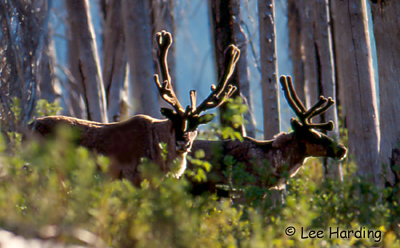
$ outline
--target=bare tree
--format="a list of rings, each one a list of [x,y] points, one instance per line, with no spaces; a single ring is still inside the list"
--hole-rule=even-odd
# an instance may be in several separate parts
[[[335,71],[332,42],[332,32],[330,24],[329,7],[327,0],[313,0],[310,5],[314,6],[313,16],[314,36],[314,42],[315,56],[313,57],[315,60],[317,83],[318,95],[323,95],[331,97],[336,101],[336,92]],[[322,123],[327,120],[332,120],[337,124],[334,129],[329,132],[329,136],[335,139],[339,140],[339,134],[337,105],[334,105],[319,117]],[[334,178],[342,179],[342,168],[341,164],[326,158],[324,162],[325,175]]]
[[[367,21],[366,3],[362,0],[344,0],[342,1],[331,1],[332,13],[332,17],[334,25],[334,40],[336,55],[338,82],[343,89],[344,105],[346,109],[346,123],[348,130],[348,144],[350,153],[354,155],[358,168],[357,174],[367,178],[378,186],[382,185],[380,176],[381,168],[378,162],[378,154],[379,136],[375,90],[375,83],[374,79]]]
[[[164,30],[171,33],[175,33],[175,23],[173,10],[174,8],[172,0],[149,0],[151,4],[151,22],[152,26],[151,33],[153,38],[157,32]],[[171,47],[169,52],[168,61],[170,73],[172,84],[176,92],[179,96],[179,88],[176,84],[176,74],[175,76],[176,68],[176,64],[175,60],[176,56],[176,51],[175,47]],[[157,57],[156,53],[157,49],[156,50],[157,44],[153,41],[153,57],[155,58]],[[159,106],[163,107],[167,106],[165,102],[160,97],[159,102]],[[154,60],[154,67],[156,70],[157,66],[156,60]]]
[[[120,120],[120,116],[126,114],[126,110],[122,107],[127,105],[126,104],[123,99],[125,87],[128,82],[128,68],[124,30],[121,5],[121,0],[109,0],[104,7],[105,14],[104,43],[103,49],[104,55],[103,72],[104,86],[106,94],[108,116],[111,122]]]
[[[156,33],[164,30],[173,34],[175,30],[175,23],[173,9],[174,8],[172,0],[151,0],[151,9],[152,17],[151,15],[152,31],[152,36],[155,36]],[[173,82],[173,86],[176,90],[178,87],[174,84],[176,83],[175,78],[175,47],[171,47],[169,52],[168,63],[169,65],[171,78]],[[156,51],[156,43],[153,42],[153,50]]]
[[[289,48],[293,66],[293,75],[295,84],[295,88],[299,98],[302,102],[306,103],[305,93],[304,76],[304,65],[302,55],[301,34],[302,30],[301,17],[301,12],[304,10],[303,1],[299,0],[287,0],[288,10],[288,17],[289,39]]]
[[[47,31],[48,13],[51,1],[47,0],[24,1],[20,0],[4,1],[0,1],[0,21],[1,29],[0,33],[1,37],[0,50],[2,51],[0,55],[0,101],[1,105],[0,110],[2,131],[15,131],[18,126],[23,127],[31,118],[34,111],[37,82],[43,47],[45,46],[45,39]],[[14,107],[18,107],[20,112],[15,111]]]
[[[65,3],[68,11],[68,17],[70,24],[70,40],[72,51],[69,51],[70,56],[76,56],[70,60],[70,64],[75,67],[75,70],[71,70],[73,73],[73,77],[81,83],[82,94],[87,110],[87,118],[91,120],[107,123],[108,121],[106,109],[105,93],[98,55],[96,42],[89,10],[89,4],[88,0],[76,1],[71,1],[67,0]]]
[[[124,23],[124,32],[129,66],[131,78],[132,96],[134,100],[133,106],[135,114],[146,114],[155,117],[159,117],[157,89],[153,86],[153,75],[155,71],[153,61],[152,50],[151,31],[148,13],[149,7],[146,1],[134,1],[122,0],[122,11]]]
[[[248,66],[247,55],[248,38],[245,32],[242,28],[242,19],[240,9],[240,1],[232,1],[232,13],[234,22],[233,24],[234,32],[234,37],[235,41],[241,52],[241,58],[238,62],[237,68],[241,91],[240,94],[248,108],[248,112],[244,113],[244,119],[248,122],[245,129],[246,133],[246,136],[255,138],[256,134],[256,127],[255,120],[253,117],[253,112],[252,97],[250,89],[250,83]]]
[[[217,0],[210,0],[209,3],[210,9],[211,25],[212,35],[214,47],[214,52],[217,70],[217,75],[219,78],[224,69],[224,52],[229,44],[237,44],[235,37],[235,32],[233,10],[233,5],[239,5],[238,0],[231,0],[227,1]],[[246,59],[245,56],[241,56],[239,60],[237,69],[234,72],[231,78],[231,82],[237,89],[232,97],[235,98],[240,96],[241,90],[241,86],[240,77],[239,73],[248,69],[239,67],[244,65],[240,60]],[[220,121],[223,126],[230,126],[238,132],[243,132],[242,127],[233,127],[232,123],[225,119],[224,116],[226,112],[226,105],[222,105],[219,110],[220,110]]]
[[[300,15],[302,28],[301,37],[301,42],[302,58],[304,66],[304,74],[305,94],[307,106],[310,106],[314,103],[318,101],[319,94],[318,90],[317,63],[316,45],[314,39],[314,33],[315,25],[313,21],[314,12],[316,12],[315,8],[316,0],[300,0],[303,8]]]
[[[84,119],[88,119],[84,97],[83,79],[80,72],[80,61],[79,56],[76,55],[79,53],[78,43],[72,38],[73,27],[71,22],[68,22],[68,28],[69,32],[67,33],[68,39],[67,47],[68,53],[68,67],[65,71],[68,77],[68,82],[63,85],[68,93],[63,97],[66,101],[66,105],[68,106],[69,115],[74,116],[78,118]],[[67,15],[72,15],[74,12],[67,12]]]
[[[260,34],[260,56],[262,73],[261,74],[261,79],[263,103],[264,134],[264,139],[270,139],[280,131],[279,120],[280,122],[279,109],[279,94],[278,87],[277,68],[275,36],[275,23],[274,0],[269,0],[265,1],[259,0],[258,3]]]
[[[294,55],[294,60],[295,65],[301,68],[295,68],[294,73],[299,77],[303,77],[305,84],[298,84],[299,92],[303,92],[306,85],[306,100],[308,106],[317,102],[320,95],[324,95],[329,96],[335,99],[335,82],[332,44],[329,12],[327,0],[300,0],[290,4],[290,8],[294,15],[291,19],[291,34],[295,37],[290,41],[298,43],[291,45],[291,50]],[[342,178],[341,165],[332,161],[324,161],[325,175],[338,178]],[[337,110],[336,105],[322,115],[318,117],[322,121],[330,119],[337,123]],[[339,135],[337,126],[329,135],[337,139]]]
[[[255,136],[255,121],[251,114],[252,110],[252,100],[250,92],[250,88],[249,75],[247,61],[247,37],[244,31],[241,27],[240,4],[240,0],[234,0],[224,1],[219,0],[215,1],[209,1],[211,22],[212,24],[214,51],[217,67],[217,75],[220,76],[224,67],[224,52],[229,44],[237,44],[240,49],[242,54],[238,63],[237,68],[231,78],[231,82],[239,89],[234,94],[233,98],[241,96],[250,111],[243,116],[247,123],[246,130],[243,130],[244,126],[240,127],[232,127],[237,131],[248,136],[253,137]],[[226,111],[226,107],[223,105],[220,109],[220,120],[223,126],[232,126],[232,123],[228,123],[223,117]]]
[[[380,130],[381,134],[380,149],[380,156],[381,164],[388,166],[392,151],[395,147],[399,147],[400,135],[400,82],[400,40],[398,36],[392,32],[400,29],[400,22],[399,18],[400,8],[400,2],[392,0],[386,0],[384,1],[379,1],[375,4],[371,4],[377,53],[379,78],[380,108]],[[389,180],[393,182],[393,177],[390,175]],[[386,171],[390,171],[386,166]]]
[[[37,80],[38,86],[38,92],[37,96],[38,98],[47,100],[49,102],[54,102],[58,96],[56,92],[55,87],[56,80],[54,68],[55,60],[55,52],[54,43],[50,26],[47,33],[44,38],[44,43],[42,51],[41,58],[39,65],[39,71]]]

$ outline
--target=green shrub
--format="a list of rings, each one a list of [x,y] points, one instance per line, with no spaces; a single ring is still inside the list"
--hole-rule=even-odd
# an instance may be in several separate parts
[[[320,159],[310,159],[297,176],[289,180],[284,205],[273,199],[273,193],[262,188],[252,187],[245,191],[248,202],[232,204],[230,199],[218,199],[213,195],[193,197],[189,192],[189,183],[183,178],[179,180],[169,177],[163,179],[156,166],[144,160],[141,170],[145,178],[140,188],[135,188],[126,180],[112,181],[103,174],[107,170],[108,158],[94,155],[83,148],[77,148],[71,144],[72,132],[62,128],[56,140],[50,140],[43,144],[33,143],[16,146],[12,157],[4,153],[0,156],[0,226],[5,229],[19,232],[15,227],[28,227],[33,231],[49,225],[55,225],[66,231],[72,228],[80,228],[90,231],[112,247],[294,247],[399,247],[398,230],[400,208],[397,198],[399,188],[378,189],[354,175],[354,164],[345,165],[344,183],[322,179],[321,163]],[[329,237],[329,230],[373,231],[376,236],[369,238],[355,238]],[[252,176],[241,172],[244,168],[236,165],[234,160],[227,158],[227,163],[231,163],[231,172],[236,181],[254,180]],[[61,241],[67,243],[80,243],[73,236],[62,236]],[[311,231],[324,231],[324,238],[310,238]],[[285,230],[291,226],[297,229],[293,236],[286,235]],[[204,179],[204,172],[210,169],[209,164],[205,164],[199,179]],[[6,145],[0,138],[0,148],[4,150]],[[197,154],[195,159],[199,160],[204,154]],[[29,232],[22,232],[25,236],[29,236]]]

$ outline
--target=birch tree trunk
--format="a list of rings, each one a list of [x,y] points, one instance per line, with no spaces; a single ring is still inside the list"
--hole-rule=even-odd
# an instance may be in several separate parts
[[[343,87],[344,105],[346,109],[346,122],[348,130],[348,145],[350,155],[354,155],[358,167],[357,174],[366,178],[377,186],[381,186],[382,182],[380,177],[381,167],[378,161],[379,132],[378,128],[377,109],[375,91],[375,83],[374,79],[367,21],[366,4],[364,0],[345,0],[341,1],[331,1],[332,13],[332,17],[334,25],[334,39],[336,55],[337,71],[339,84]]]
[[[146,1],[136,1],[122,0],[122,11],[124,23],[124,30],[126,45],[129,66],[130,70],[133,102],[134,114],[146,114],[156,118],[160,117],[158,101],[158,95],[156,87],[154,83],[153,76],[155,72],[153,64],[152,43],[151,31],[148,13],[149,7]]]
[[[260,46],[261,76],[262,93],[263,103],[264,135],[264,139],[272,139],[274,135],[280,132],[279,100],[278,82],[277,73],[276,48],[275,37],[276,39],[275,24],[274,0],[259,0],[258,2],[260,37]]]
[[[400,60],[400,33],[398,32],[400,28],[400,2],[393,0],[386,0],[384,1],[379,1],[375,4],[371,4],[377,53],[379,80],[380,106],[380,129],[381,133],[380,152],[380,162],[385,165],[384,170],[389,172],[389,158],[391,157],[393,148],[399,147],[400,137]],[[389,181],[393,182],[393,175],[389,174],[388,177]]]
[[[121,0],[111,0],[107,2],[105,9],[104,45],[103,48],[104,53],[103,76],[107,102],[107,110],[110,121],[119,121],[121,117],[127,111],[121,109],[124,104],[124,99],[123,99],[125,87],[127,85],[128,74],[126,48],[125,44],[124,29],[122,17]]]
[[[96,42],[89,10],[89,4],[88,0],[67,0],[66,3],[71,30],[70,31],[72,42],[76,42],[77,53],[73,55],[79,58],[78,64],[79,66],[78,70],[80,70],[73,75],[82,79],[83,96],[87,109],[87,116],[89,120],[97,121],[107,123],[108,121],[106,109],[105,93],[98,55]]]

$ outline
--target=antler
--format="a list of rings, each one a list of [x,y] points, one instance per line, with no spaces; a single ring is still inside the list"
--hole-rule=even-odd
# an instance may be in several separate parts
[[[211,88],[212,91],[208,97],[196,108],[196,91],[194,90],[190,91],[191,106],[187,106],[186,110],[181,106],[175,94],[172,86],[167,64],[167,56],[169,48],[172,43],[172,37],[170,33],[165,31],[163,31],[156,34],[156,38],[158,47],[158,52],[157,54],[163,83],[160,83],[160,78],[158,74],[154,74],[154,79],[161,97],[174,108],[179,115],[184,116],[197,116],[202,112],[208,109],[215,108],[221,105],[225,100],[231,96],[236,89],[236,87],[232,85],[226,85],[233,72],[240,55],[240,51],[235,45],[230,45],[226,51],[225,56],[225,69],[221,78],[217,86],[212,85]]]
[[[177,113],[181,116],[185,114],[185,110],[180,104],[175,94],[171,83],[171,79],[168,71],[167,58],[168,51],[172,43],[172,37],[170,33],[165,31],[156,33],[156,38],[158,49],[157,55],[163,84],[161,84],[159,80],[159,75],[157,74],[154,75],[154,79],[158,89],[160,96],[175,109]]]
[[[233,94],[236,89],[236,87],[232,85],[226,85],[233,72],[235,68],[237,62],[240,56],[240,51],[235,45],[230,45],[225,53],[225,68],[222,76],[217,86],[211,84],[211,93],[196,109],[195,105],[196,101],[196,92],[192,93],[191,91],[191,99],[192,105],[191,109],[192,115],[198,115],[202,112],[208,109],[215,108],[219,106],[228,98]]]
[[[286,98],[289,105],[293,110],[300,121],[303,127],[323,129],[323,130],[332,131],[334,127],[333,121],[329,121],[328,123],[313,124],[311,120],[314,117],[323,113],[335,103],[335,102],[331,97],[327,98],[320,96],[319,101],[307,111],[304,106],[301,102],[294,90],[292,80],[290,76],[281,76],[280,81]]]

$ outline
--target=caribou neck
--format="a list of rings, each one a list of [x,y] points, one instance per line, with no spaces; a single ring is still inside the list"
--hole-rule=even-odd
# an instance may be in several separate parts
[[[308,156],[306,153],[306,150],[294,133],[287,134],[283,133],[278,136],[277,135],[276,140],[284,138],[285,142],[281,144],[280,143],[278,147],[274,147],[274,142],[272,146],[273,147],[269,155],[271,159],[267,160],[272,162],[276,172],[279,176],[283,173],[288,171],[290,176],[291,177],[295,175],[300,167]],[[280,135],[284,135],[286,137],[280,137]]]
[[[165,161],[160,153],[152,157],[158,157],[162,160],[159,161],[162,166],[163,170],[167,171],[171,171],[174,176],[178,178],[182,176],[187,166],[186,160],[187,152],[182,153],[176,151],[176,143],[175,132],[172,121],[168,119],[164,120],[157,120],[154,124],[152,130],[152,134],[155,141],[152,146],[156,146],[152,150],[154,153],[159,151],[162,153],[164,152],[160,148],[161,143],[166,145],[166,158]]]

